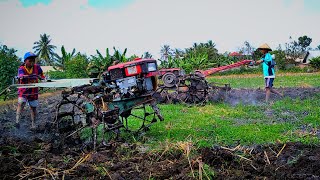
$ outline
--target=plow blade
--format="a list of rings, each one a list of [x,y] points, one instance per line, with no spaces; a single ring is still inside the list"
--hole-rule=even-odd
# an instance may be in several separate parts
[[[49,82],[45,82],[29,84],[23,84],[17,85],[17,88],[34,88],[38,87],[49,88],[61,88],[74,87],[84,85],[90,85],[93,80],[95,80],[95,78],[85,78],[83,79],[65,79],[53,80]]]

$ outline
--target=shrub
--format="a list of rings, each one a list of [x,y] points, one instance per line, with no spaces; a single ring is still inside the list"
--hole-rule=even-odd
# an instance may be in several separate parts
[[[18,68],[21,62],[20,62],[18,58],[15,54],[16,50],[14,49],[9,48],[5,45],[0,45],[0,65],[1,63],[0,70],[0,92],[12,83],[12,78],[16,76],[18,71]]]
[[[318,57],[313,58],[310,60],[310,64],[311,66],[312,67],[319,70],[320,68],[320,56]]]
[[[87,72],[88,60],[86,56],[84,55],[78,54],[77,56],[73,57],[70,61],[66,62],[65,69],[66,77],[69,78],[87,78],[88,76]]]
[[[47,74],[49,79],[62,79],[66,78],[66,73],[61,71],[49,71]]]
[[[289,67],[282,71],[283,72],[288,72],[299,73],[304,72],[304,69],[296,66],[291,66],[293,67]]]
[[[280,71],[283,72],[299,73],[308,73],[313,72],[315,71],[313,67],[303,67],[303,68],[296,66],[292,66],[294,67],[290,67],[285,70]]]

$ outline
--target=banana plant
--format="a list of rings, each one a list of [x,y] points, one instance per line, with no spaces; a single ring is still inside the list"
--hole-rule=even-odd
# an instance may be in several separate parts
[[[91,56],[91,61],[88,66],[87,70],[90,77],[100,77],[104,71],[106,71],[108,67],[114,64],[116,63],[114,62],[127,62],[128,60],[126,57],[127,48],[125,49],[123,53],[113,47],[114,51],[114,54],[112,55],[110,54],[109,49],[110,48],[106,48],[105,55],[104,57],[99,50],[96,50],[97,54],[96,56]]]
[[[105,52],[105,56],[103,56],[99,50],[96,50],[97,54],[96,56],[91,56],[91,61],[88,66],[87,70],[90,77],[100,77],[103,72],[107,70],[108,67],[112,65],[113,61],[113,59],[109,52],[109,48],[106,48]]]
[[[58,70],[65,71],[65,64],[69,61],[74,57],[75,57],[76,53],[75,47],[74,49],[73,49],[71,53],[66,52],[65,48],[63,45],[61,48],[61,54],[63,55],[59,56],[58,54],[54,54],[55,61],[54,66],[54,68]]]
[[[146,58],[147,59],[152,58],[152,54],[151,53],[147,51],[148,52],[146,52],[140,57],[142,58]]]
[[[185,62],[189,64],[190,64],[191,70],[204,69],[214,66],[214,63],[209,62],[208,55],[207,53],[198,53],[194,51],[191,51],[188,56],[185,58]]]
[[[119,53],[121,52],[118,50],[114,47],[113,46],[114,51],[114,55],[113,56],[114,60],[118,60],[120,62],[127,62],[126,54],[127,50],[127,49],[126,47],[123,53]]]
[[[168,56],[167,59],[163,60],[159,59],[161,68],[176,68],[180,67],[180,60],[177,58],[171,57],[173,56]]]

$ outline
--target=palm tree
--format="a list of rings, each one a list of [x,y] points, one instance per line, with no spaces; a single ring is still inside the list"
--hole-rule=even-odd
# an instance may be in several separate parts
[[[67,53],[63,45],[61,48],[61,54],[63,55],[59,56],[58,54],[54,54],[55,60],[56,58],[56,62],[54,63],[54,67],[56,67],[61,70],[64,71],[65,69],[65,63],[66,63],[72,59],[76,54],[75,51],[76,53],[75,47],[71,53]]]
[[[50,36],[46,34],[41,35],[40,33],[40,40],[35,42],[34,41],[34,46],[33,48],[35,52],[38,56],[40,59],[40,63],[42,60],[44,64],[47,65],[53,65],[54,63],[53,61],[55,53],[54,54],[54,50],[57,47],[51,44],[50,45],[51,41]]]
[[[172,55],[172,51],[169,45],[165,45],[161,48],[160,52],[161,56],[161,59],[168,60],[168,56],[171,56]]]
[[[208,40],[208,42],[206,44],[207,47],[210,48],[215,48],[216,44],[211,40]]]

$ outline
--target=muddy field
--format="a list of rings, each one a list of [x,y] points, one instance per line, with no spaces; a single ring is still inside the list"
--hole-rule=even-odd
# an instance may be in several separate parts
[[[126,142],[111,142],[109,146],[94,153],[90,148],[83,147],[83,143],[75,141],[66,146],[57,145],[57,138],[52,130],[51,124],[55,116],[55,107],[60,99],[60,95],[54,94],[48,97],[40,99],[39,118],[36,124],[38,128],[34,131],[30,131],[29,113],[27,110],[23,116],[19,130],[14,126],[15,116],[15,104],[1,105],[0,110],[0,136],[0,179],[117,179],[219,179],[303,179],[320,179],[320,146],[308,146],[297,143],[279,144],[262,146],[258,145],[249,147],[244,146],[228,147],[214,146],[210,148],[196,149],[190,144],[186,144],[175,147],[170,151],[150,152],[143,144],[130,144]],[[240,103],[255,105],[264,103],[264,91],[259,89],[234,89],[228,92],[216,92],[210,94],[209,100],[215,102],[223,102],[235,105]],[[287,88],[278,90],[284,93],[285,97],[303,99],[320,93],[320,88]],[[275,101],[281,98],[272,95],[271,101]]]

